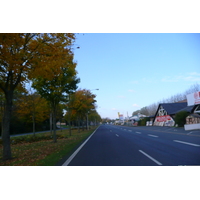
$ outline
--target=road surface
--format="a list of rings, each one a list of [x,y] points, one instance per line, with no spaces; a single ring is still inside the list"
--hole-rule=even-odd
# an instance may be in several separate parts
[[[164,127],[131,127],[108,125],[101,125],[89,139],[86,143],[81,146],[63,165],[76,166],[167,166],[190,165],[200,165],[200,131],[193,132],[197,134],[192,134],[192,132],[184,132],[180,129],[176,129]]]

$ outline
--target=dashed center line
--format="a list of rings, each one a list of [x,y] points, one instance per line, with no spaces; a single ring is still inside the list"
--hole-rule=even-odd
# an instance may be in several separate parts
[[[139,152],[140,152],[147,157],[156,163],[156,164],[161,165],[163,164],[161,163],[149,155],[144,152],[145,151],[139,150]]]
[[[129,130],[127,131],[132,132],[132,130]]]
[[[175,142],[181,143],[193,146],[195,146],[199,147],[200,145],[186,142],[177,140],[172,140]]]
[[[159,136],[148,134],[148,136],[154,137],[158,137]]]
[[[118,136],[120,135],[116,134],[117,137],[120,137]]]
[[[137,134],[141,134],[141,132],[136,132]]]

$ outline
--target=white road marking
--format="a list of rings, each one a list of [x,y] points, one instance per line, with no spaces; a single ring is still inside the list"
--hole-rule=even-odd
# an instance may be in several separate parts
[[[88,137],[88,138],[74,153],[68,158],[62,166],[66,166],[69,165],[69,164],[76,155],[81,149],[88,141],[94,134],[100,126]]]
[[[126,130],[125,128],[124,130]]]
[[[112,130],[109,131],[112,132]]]
[[[118,136],[120,135],[116,134],[117,137],[120,137]]]
[[[148,134],[148,136],[154,137],[158,137],[159,136]]]
[[[141,134],[141,132],[137,132],[135,133]]]
[[[129,130],[127,131],[132,132],[132,130]]]
[[[200,145],[186,142],[177,140],[172,140],[175,142],[181,143],[193,146],[195,146],[199,147]]]
[[[161,163],[155,159],[144,152],[145,151],[139,150],[139,152],[140,152],[146,156],[157,164],[160,165],[162,165],[162,163]]]

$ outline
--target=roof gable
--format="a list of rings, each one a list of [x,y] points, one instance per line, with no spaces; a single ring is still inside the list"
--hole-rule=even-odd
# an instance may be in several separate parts
[[[186,107],[187,107],[187,102],[183,102],[179,103],[163,103],[159,104],[156,114],[156,116],[160,107],[161,105],[165,111],[170,115],[177,113],[177,111],[178,111]]]

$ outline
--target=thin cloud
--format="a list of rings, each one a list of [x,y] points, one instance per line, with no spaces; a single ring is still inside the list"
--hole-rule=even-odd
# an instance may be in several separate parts
[[[141,107],[137,104],[134,104],[131,106],[136,107]]]
[[[136,91],[132,89],[131,89],[130,89],[127,91],[132,93]]]
[[[151,83],[153,82],[153,80],[146,78],[142,78],[143,83],[144,82]]]
[[[192,73],[188,73],[184,75],[172,76],[167,76],[161,79],[162,82],[173,82],[186,81],[195,82],[200,81],[200,73],[194,72],[190,72]]]
[[[120,95],[116,97],[120,98],[124,98],[126,97],[122,95]]]
[[[134,80],[134,81],[129,82],[132,84],[139,84],[139,81],[138,80]]]

